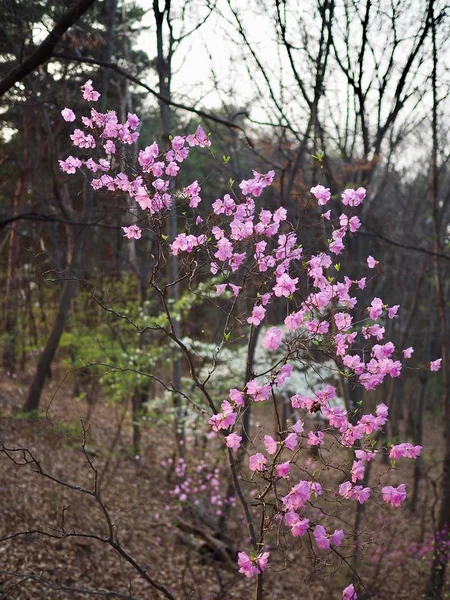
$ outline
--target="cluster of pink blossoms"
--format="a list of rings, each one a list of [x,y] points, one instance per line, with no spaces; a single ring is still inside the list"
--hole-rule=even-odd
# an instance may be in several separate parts
[[[120,123],[115,110],[103,114],[91,107],[90,115],[81,117],[82,128],[76,128],[70,137],[73,145],[81,149],[96,149],[106,155],[95,162],[92,158],[82,160],[71,155],[59,162],[61,170],[70,175],[83,167],[98,176],[91,179],[91,185],[94,190],[104,189],[113,192],[121,191],[134,199],[141,209],[153,216],[172,207],[173,199],[169,191],[171,180],[176,178],[180,169],[180,164],[187,158],[190,148],[195,146],[204,147],[210,146],[210,141],[200,125],[195,133],[185,137],[177,136],[172,139],[170,151],[162,152],[156,142],[139,151],[138,160],[141,174],[130,176],[120,170],[121,160],[115,160],[120,145],[134,145],[139,137],[140,119],[134,114],[128,113],[126,123]],[[183,189],[190,207],[197,207],[201,200],[199,193],[201,189],[197,181]],[[84,100],[95,103],[101,95],[93,89],[91,79],[82,86],[82,96]],[[136,225],[123,228],[125,237],[140,239],[142,230]],[[75,122],[76,116],[72,109],[66,107],[61,113],[66,122]],[[195,246],[190,239],[183,247],[183,251],[189,251]],[[206,239],[196,240],[196,245],[203,244]]]
[[[240,567],[239,572],[250,578],[261,573],[268,568],[268,561],[270,554],[269,552],[264,552],[260,554],[253,558],[249,556],[244,552],[238,552],[238,566]]]
[[[293,373],[289,349],[296,340],[331,345],[340,371],[367,390],[375,389],[388,377],[399,377],[403,366],[400,358],[410,359],[414,349],[408,348],[399,353],[390,341],[381,343],[386,332],[381,320],[397,318],[399,305],[389,306],[376,296],[363,310],[366,323],[361,327],[354,325],[352,311],[358,305],[357,293],[366,288],[367,278],[353,280],[346,276],[339,280],[334,258],[344,251],[346,237],[357,232],[362,223],[352,210],[365,200],[365,188],[343,190],[341,202],[349,213],[343,212],[333,221],[328,250],[306,258],[296,233],[289,224],[286,208],[281,207],[274,211],[258,208],[255,201],[274,180],[274,171],[263,174],[253,170],[253,178],[240,182],[241,200],[228,194],[212,203],[213,226],[196,234],[180,232],[170,245],[172,254],[178,256],[204,251],[209,258],[210,273],[223,276],[223,282],[215,287],[219,297],[228,287],[236,297],[242,292],[244,277],[264,277],[264,283],[245,320],[252,328],[263,324],[267,316],[267,307],[277,299],[298,300],[297,308],[284,319],[285,331],[275,326],[266,329],[262,342],[263,348],[275,352],[286,350],[285,360],[264,377],[248,381],[243,390],[231,389],[219,412],[208,420],[214,432],[222,432],[227,447],[235,452],[243,440],[234,430],[246,406],[254,402],[265,402]],[[72,155],[58,162],[63,171],[71,175],[84,168],[94,175],[91,180],[92,189],[126,193],[148,216],[158,215],[172,208],[171,182],[177,177],[192,147],[210,147],[210,140],[200,126],[193,135],[173,137],[169,150],[162,151],[156,142],[139,151],[137,173],[128,174],[120,170],[120,148],[138,142],[140,119],[130,112],[125,123],[120,123],[114,110],[103,114],[91,108],[90,115],[81,117],[81,124],[70,136],[73,147],[103,153],[103,157],[82,159]],[[279,432],[279,440],[265,435],[264,444],[267,455],[259,451],[249,457],[249,470],[256,476],[289,481],[291,467],[301,447],[325,447],[328,438],[349,448],[359,443],[347,480],[341,484],[336,495],[362,503],[370,499],[371,489],[357,483],[364,480],[366,463],[374,459],[378,451],[372,448],[370,436],[381,429],[387,421],[388,407],[379,403],[374,414],[364,414],[357,419],[349,419],[346,411],[330,404],[337,394],[334,386],[326,385],[309,396],[295,395],[290,398],[293,408],[309,413],[320,412],[329,425],[329,429],[306,432],[301,418],[285,432]],[[324,492],[319,482],[303,480],[289,487],[279,504],[279,514],[294,537],[304,535],[314,526],[313,536],[319,549],[327,550],[342,543],[345,534],[341,529],[329,534],[324,526],[299,513],[307,508],[312,495],[319,496]],[[248,577],[258,575],[268,568],[269,551],[252,556],[240,551],[238,561],[241,573]],[[383,500],[397,507],[406,499],[406,487],[401,483],[398,487],[386,486],[381,489]],[[196,211],[201,201],[201,186],[195,181],[182,189],[182,196],[190,209]],[[399,443],[390,449],[390,458],[417,458],[422,447]],[[330,190],[318,184],[310,190],[320,206],[325,206],[331,198]],[[308,296],[299,298],[299,261],[306,265]],[[89,80],[82,88],[83,100],[95,103],[100,96]],[[141,239],[142,229],[134,224],[123,227],[125,238]],[[343,591],[342,600],[356,600],[357,594],[351,584]],[[65,121],[72,124],[77,118],[69,107],[61,111]],[[371,346],[363,352],[351,349],[363,340]],[[180,499],[190,491],[190,483],[176,491]],[[369,269],[374,269],[379,262],[369,255],[366,262]],[[441,358],[428,364],[431,371],[440,370]],[[330,222],[331,209],[321,215]],[[200,226],[204,221],[198,214],[194,222]]]

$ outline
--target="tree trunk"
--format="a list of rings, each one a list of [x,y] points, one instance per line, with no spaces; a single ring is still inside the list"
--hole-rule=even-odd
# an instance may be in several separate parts
[[[433,60],[432,83],[433,104],[432,111],[432,150],[430,192],[430,200],[432,212],[434,241],[433,249],[436,254],[433,258],[433,269],[436,297],[437,310],[439,319],[442,377],[441,400],[441,406],[445,423],[443,433],[445,441],[445,449],[441,482],[441,502],[438,516],[433,557],[427,591],[428,597],[439,600],[443,597],[447,561],[450,520],[450,409],[449,386],[449,361],[447,340],[448,336],[446,307],[437,253],[441,251],[440,234],[440,226],[438,194],[438,117],[437,110],[438,106],[437,93],[437,70],[436,21],[432,5],[431,8],[431,21]]]
[[[70,309],[72,299],[76,292],[78,281],[75,279],[69,278],[64,281],[59,303],[57,315],[48,339],[39,359],[35,375],[30,387],[29,392],[24,408],[24,412],[37,412],[39,408],[40,400],[44,385],[66,324],[67,317]],[[79,262],[81,253],[81,243],[79,237],[75,239],[71,263],[71,270],[77,266]]]

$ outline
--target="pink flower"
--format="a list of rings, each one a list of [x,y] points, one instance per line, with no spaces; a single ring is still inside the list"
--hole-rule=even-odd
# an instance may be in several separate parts
[[[291,532],[294,537],[304,536],[309,527],[310,523],[309,519],[300,519],[300,517],[295,511],[290,511],[285,514],[285,524],[289,527],[291,527]]]
[[[266,463],[267,465],[267,460],[265,456],[261,453],[257,453],[249,457],[249,469],[253,471],[258,471],[260,472],[264,470]]]
[[[264,552],[256,557],[256,562],[261,572],[267,569],[268,567],[268,561],[270,554],[269,552]]]
[[[361,225],[361,223],[358,217],[356,216],[354,216],[350,218],[348,224],[349,228],[352,233],[356,232],[360,227]]]
[[[279,328],[275,327],[270,327],[266,332],[263,340],[262,345],[265,349],[277,350],[281,344],[282,336],[282,332]]]
[[[397,314],[400,307],[400,305],[394,305],[396,306],[388,307],[388,310],[387,308],[388,316],[391,320],[392,319],[398,316]]]
[[[115,154],[116,152],[116,145],[111,141],[113,140],[107,140],[107,141],[104,145],[105,152],[108,154]]]
[[[186,140],[191,147],[196,146],[203,147],[207,147],[211,146],[211,142],[201,126],[198,126],[195,134],[187,135]]]
[[[370,318],[374,320],[378,319],[381,314],[383,310],[383,304],[381,299],[376,297],[372,300],[371,304],[371,308],[369,310]]]
[[[242,436],[240,436],[234,433],[231,434],[225,437],[226,444],[228,448],[230,448],[234,450],[237,450],[240,446],[242,440]]]
[[[100,93],[99,93],[93,89],[92,84],[92,80],[88,80],[81,88],[81,89],[83,93],[83,99],[88,101],[92,101],[94,102],[98,100],[100,96]]]
[[[252,380],[247,383],[246,387],[247,389],[247,393],[252,396],[255,402],[263,401],[268,399],[270,394],[270,385],[268,384],[260,386],[256,380]]]
[[[302,480],[297,485],[293,486],[287,495],[282,498],[283,505],[285,510],[297,510],[303,506],[305,502],[309,500],[311,495],[311,491],[310,482]]]
[[[345,588],[342,593],[342,600],[357,600],[357,595],[355,591],[354,586],[355,585],[351,584]]]
[[[348,481],[341,484],[340,483],[339,490],[339,495],[340,495],[347,499],[351,498],[353,494],[352,493],[353,489],[352,485],[350,481]]]
[[[330,541],[327,535],[326,529],[322,526],[318,524],[315,528],[314,532],[314,536],[317,546],[322,549],[330,549]]]
[[[393,460],[404,457],[416,459],[421,454],[422,446],[418,445],[414,446],[409,443],[404,443],[392,446],[389,456],[390,459]]]
[[[247,319],[247,323],[248,323],[255,326],[255,327],[259,326],[262,321],[264,318],[266,313],[266,309],[259,305],[258,305],[253,308],[252,315],[248,318]]]
[[[339,312],[334,315],[335,322],[338,329],[341,330],[347,330],[351,327],[352,321],[352,317],[348,314],[343,312]]]
[[[298,283],[298,278],[290,278],[288,274],[284,273],[277,280],[276,284],[273,289],[274,289],[275,296],[279,297],[283,296],[288,297],[295,292],[296,288],[296,284]]]
[[[227,429],[235,424],[237,417],[237,413],[234,412],[231,404],[226,400],[222,402],[221,407],[223,412],[217,414],[210,418],[209,423],[214,431],[217,432],[222,429]]]
[[[410,359],[414,351],[413,347],[408,347],[408,348],[403,350],[402,352],[405,359]]]
[[[296,421],[296,423],[292,426],[292,430],[296,433],[299,434],[303,432],[304,430],[304,426],[303,422],[300,419]]]
[[[323,432],[317,430],[317,434],[311,431],[308,433],[308,437],[307,444],[311,446],[316,446],[323,445],[324,443],[324,436]]]
[[[64,108],[61,112],[62,115],[64,120],[67,122],[73,122],[75,119],[76,118],[74,113],[71,109],[67,108]]]
[[[138,118],[136,114],[128,113],[127,116],[127,123],[129,127],[133,130],[137,129],[140,123],[140,119]]]
[[[283,462],[285,463],[281,463],[276,466],[277,475],[282,478],[286,478],[289,474],[290,470],[290,463],[288,462]]]
[[[342,201],[344,205],[357,206],[362,203],[366,195],[366,190],[361,187],[356,190],[350,189],[346,189],[342,194]]]
[[[371,270],[372,269],[380,262],[378,261],[376,261],[372,256],[368,256],[367,261],[368,266]]]
[[[317,185],[317,186],[311,188],[310,191],[315,197],[318,201],[319,206],[320,205],[326,205],[329,200],[330,200],[331,194],[330,189],[325,187],[321,185]]]
[[[431,361],[429,367],[431,371],[436,372],[440,370],[441,368],[442,357],[434,361]]]
[[[268,568],[268,561],[270,554],[269,552],[265,552],[261,554],[254,558],[250,558],[247,554],[243,552],[238,552],[238,566],[240,567],[239,572],[250,578],[254,576],[259,574]]]
[[[353,487],[352,497],[353,496],[360,504],[364,504],[367,501],[370,496],[371,491],[369,487],[364,488],[360,485]]]
[[[142,230],[136,225],[132,225],[128,227],[122,227],[122,228],[124,232],[124,237],[130,239],[134,238],[135,239],[139,239],[141,238]]]
[[[275,454],[277,451],[278,444],[277,443],[271,436],[265,434],[264,439],[264,444],[268,453],[271,455]]]
[[[234,389],[230,389],[229,394],[230,400],[236,404],[236,405],[244,407],[245,406],[244,395],[240,390],[236,389],[232,388]]]
[[[280,371],[276,377],[276,382],[277,386],[281,386],[291,377],[293,369],[292,365],[288,364],[284,364]]]
[[[65,161],[61,160],[58,161],[60,165],[61,170],[69,174],[73,174],[77,171],[75,170],[79,168],[83,165],[82,164],[81,160],[72,156],[69,156]]]
[[[330,220],[331,216],[331,210],[330,210],[326,211],[326,212],[322,214],[322,217],[327,220]]]
[[[284,444],[290,451],[294,451],[294,450],[297,445],[297,434],[295,433],[291,433],[284,439]]]
[[[401,484],[396,488],[392,486],[386,486],[382,488],[382,496],[384,501],[390,503],[394,507],[398,507],[407,497],[405,484]]]
[[[343,530],[335,530],[333,534],[331,536],[331,541],[333,545],[337,547],[341,546],[343,540],[345,536]]]
[[[251,578],[254,576],[259,574],[260,572],[259,568],[254,564],[252,560],[247,554],[243,552],[238,552],[238,566],[240,567],[239,572],[245,575],[246,577]]]

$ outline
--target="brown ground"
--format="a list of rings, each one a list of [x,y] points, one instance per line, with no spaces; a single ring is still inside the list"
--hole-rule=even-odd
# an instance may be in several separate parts
[[[223,554],[215,559],[205,538],[187,530],[191,524],[214,538],[214,532],[199,521],[198,514],[217,523],[207,498],[195,507],[196,518],[185,510],[179,514],[177,501],[171,493],[176,484],[175,475],[160,465],[174,453],[171,432],[167,426],[155,426],[144,429],[142,457],[138,461],[132,456],[130,417],[126,414],[120,431],[123,408],[108,406],[99,398],[89,419],[87,402],[74,398],[70,379],[57,372],[47,388],[42,405],[45,415],[34,421],[24,419],[18,411],[23,403],[30,378],[4,379],[0,383],[0,438],[7,447],[30,449],[44,471],[57,479],[88,489],[93,487],[94,471],[89,465],[90,458],[98,474],[102,501],[110,516],[122,548],[153,578],[168,588],[177,599],[220,600],[249,599],[254,597],[254,584],[237,573],[234,563]],[[37,530],[41,531],[0,542],[0,597],[9,600],[84,598],[127,598],[146,599],[161,598],[125,559],[104,542],[87,537],[74,537],[70,534],[94,534],[104,539],[108,531],[102,508],[94,497],[66,488],[34,471],[37,465],[18,466],[0,452],[0,538],[22,531]],[[439,436],[427,440],[425,460],[428,476],[421,482],[421,499],[416,512],[368,503],[363,523],[365,546],[359,570],[372,599],[412,600],[421,598],[430,562],[429,524],[437,496],[432,484],[438,476],[437,448]],[[272,552],[272,569],[265,577],[265,599],[340,599],[340,589],[357,578],[346,567],[333,574],[341,561],[335,556],[316,561],[309,544],[289,540],[284,553]],[[248,548],[238,508],[232,510],[229,534],[231,551]],[[402,476],[411,490],[412,460],[401,466]],[[81,448],[80,418],[89,426],[84,455]],[[204,449],[192,450],[194,464],[204,453]],[[220,461],[212,442],[210,460]],[[10,453],[19,463],[29,454]],[[214,546],[219,553],[225,548],[220,543]],[[351,521],[354,516],[343,514],[342,519]],[[173,525],[181,520],[185,531]],[[61,533],[63,513],[65,537]]]

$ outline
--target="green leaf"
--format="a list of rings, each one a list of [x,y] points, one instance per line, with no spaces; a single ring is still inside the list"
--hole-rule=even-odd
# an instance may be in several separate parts
[[[231,187],[234,183],[235,182],[233,178],[232,180],[231,176],[229,180],[229,184]]]
[[[340,264],[336,264],[335,266],[335,270],[339,272],[340,270]]]
[[[168,235],[162,234],[162,237],[165,242],[168,238]]]
[[[226,164],[229,162],[231,157],[226,155],[223,155],[222,158],[223,162]]]

